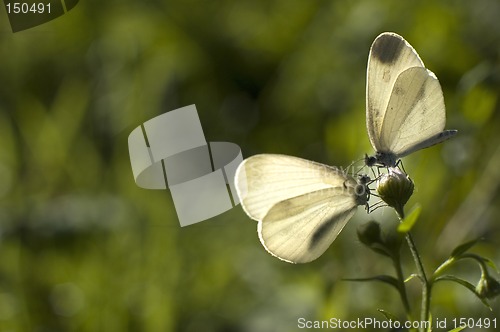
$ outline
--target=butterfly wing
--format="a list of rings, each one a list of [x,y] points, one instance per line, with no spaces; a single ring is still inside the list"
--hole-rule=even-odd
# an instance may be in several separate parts
[[[240,201],[244,210],[252,219],[260,221],[275,204],[288,199],[308,193],[331,187],[341,187],[348,178],[342,171],[337,168],[295,157],[275,154],[259,154],[244,160],[237,169],[235,177],[235,184]],[[352,183],[355,179],[349,178]]]
[[[454,131],[443,132],[445,125],[445,107],[443,95],[438,79],[432,72],[422,67],[413,67],[402,72],[396,79],[392,93],[390,97],[382,126],[379,144],[382,152],[388,151],[400,158],[412,152],[438,143],[452,136]]]
[[[377,151],[383,151],[383,146],[381,143],[381,133],[388,105],[393,89],[395,83],[399,75],[410,67],[424,67],[423,63],[416,52],[411,45],[400,36],[394,33],[390,33],[386,32],[379,35],[372,44],[369,55],[367,72],[366,113],[366,124],[369,137],[372,147]]]
[[[355,212],[357,205],[353,193],[337,187],[323,189],[310,193],[285,200],[274,205],[258,225],[258,231],[261,242],[269,253],[285,261],[292,263],[305,263],[314,260],[325,252]]]
[[[266,250],[280,259],[294,263],[304,263],[316,259],[328,248],[354,213],[357,206],[367,203],[367,192],[356,194],[357,182],[337,168],[294,157],[282,155],[263,154],[247,158],[238,168],[235,178],[237,192],[244,210],[251,218],[259,221],[258,228],[259,237]]]

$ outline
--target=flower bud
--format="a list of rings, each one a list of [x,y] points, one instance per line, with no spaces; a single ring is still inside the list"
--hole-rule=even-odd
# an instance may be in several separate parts
[[[357,232],[359,240],[365,245],[370,246],[375,243],[382,243],[380,225],[376,221],[372,220],[363,224],[362,224],[357,228]]]
[[[397,227],[399,223],[395,225],[390,225],[386,227],[385,226],[385,231],[382,235],[383,241],[388,250],[393,253],[399,253],[402,243],[404,236],[403,234],[397,231]]]
[[[400,216],[404,216],[404,206],[407,202],[413,193],[414,187],[413,181],[407,175],[397,168],[389,168],[388,173],[382,175],[377,183],[377,191],[380,197],[388,206],[393,207]]]
[[[397,238],[399,234],[392,235],[388,235],[384,233],[381,229],[379,223],[372,220],[364,224],[361,224],[357,229],[358,238],[361,242],[374,251],[380,254],[390,257],[397,257],[401,243],[400,239]]]
[[[481,298],[484,298],[491,299],[499,295],[500,295],[500,282],[492,277],[488,274],[483,274],[476,287],[476,291]]]

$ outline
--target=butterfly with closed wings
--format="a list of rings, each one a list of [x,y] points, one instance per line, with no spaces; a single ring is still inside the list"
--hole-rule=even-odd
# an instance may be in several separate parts
[[[369,55],[367,73],[366,98],[366,124],[369,138],[372,146],[376,152],[374,156],[366,157],[366,165],[371,166],[376,165],[388,167],[395,167],[399,159],[418,150],[443,142],[456,134],[457,130],[444,130],[446,120],[444,98],[439,82],[435,74],[426,68],[414,48],[402,37],[394,33],[387,32],[379,35],[372,44]]]

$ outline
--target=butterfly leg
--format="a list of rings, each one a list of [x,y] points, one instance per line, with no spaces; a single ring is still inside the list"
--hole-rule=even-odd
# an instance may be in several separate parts
[[[401,159],[397,159],[399,160],[397,161],[395,166],[401,170],[406,174],[407,174],[407,173],[404,167],[403,163]]]
[[[367,208],[366,207],[367,213],[371,213],[380,208],[388,206],[384,201],[381,200],[373,204]]]

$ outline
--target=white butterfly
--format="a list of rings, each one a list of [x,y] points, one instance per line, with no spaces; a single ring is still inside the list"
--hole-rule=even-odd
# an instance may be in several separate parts
[[[295,263],[305,263],[318,258],[332,243],[355,212],[358,205],[366,205],[369,198],[368,177],[362,177],[357,181],[337,168],[290,156],[265,154],[251,157],[242,162],[236,171],[235,182],[238,195],[244,210],[251,218],[257,220],[259,238],[268,252],[285,261]],[[368,166],[376,165],[394,168],[400,158],[413,152],[441,142],[456,134],[455,130],[444,131],[445,121],[445,109],[442,91],[435,75],[425,68],[416,51],[399,35],[392,33],[383,33],[376,38],[370,50],[367,75],[367,128],[371,144],[376,151],[375,156],[365,158]]]
[[[372,166],[376,164],[389,167],[394,167],[399,159],[418,150],[440,143],[456,134],[457,130],[444,130],[445,124],[445,108],[443,94],[437,78],[434,73],[425,68],[422,61],[413,47],[400,36],[394,33],[385,32],[379,35],[371,46],[368,63],[367,76],[366,124],[370,141],[376,152],[375,156],[365,158],[367,165]]]
[[[243,161],[236,170],[235,181],[238,195],[244,210],[251,218],[258,221],[258,234],[261,242],[268,252],[285,261],[292,263],[306,263],[318,258],[332,243],[355,212],[358,205],[366,205],[369,198],[368,177],[361,177],[358,181],[337,168],[291,156],[271,154],[263,154],[253,156]]]

